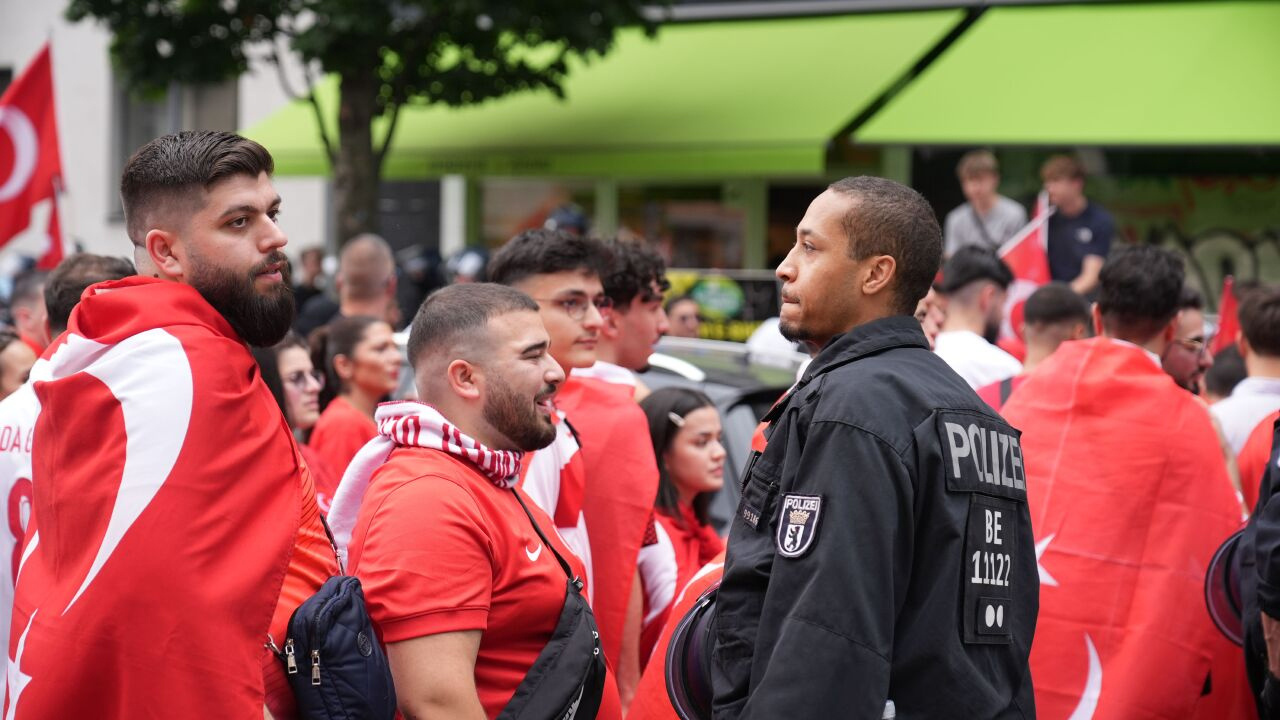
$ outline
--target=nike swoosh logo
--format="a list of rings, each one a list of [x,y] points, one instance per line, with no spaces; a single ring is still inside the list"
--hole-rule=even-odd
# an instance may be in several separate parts
[[[526,555],[531,562],[536,562],[540,556],[543,548],[543,544],[539,544],[536,550],[531,553],[526,546],[525,551]]]

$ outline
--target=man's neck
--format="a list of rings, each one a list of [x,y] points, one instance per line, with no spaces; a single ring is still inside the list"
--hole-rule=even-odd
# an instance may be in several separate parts
[[[1067,200],[1057,207],[1058,212],[1067,217],[1075,217],[1083,213],[1087,207],[1088,203],[1087,198],[1082,195],[1075,198]]]
[[[1168,347],[1169,343],[1165,340],[1162,332],[1146,340],[1141,340],[1133,338],[1110,334],[1104,332],[1104,337],[1137,346],[1148,353],[1156,356],[1157,364],[1159,364],[1158,359],[1163,356]]]
[[[999,196],[994,194],[990,196],[982,196],[973,198],[970,203],[980,217],[984,217],[989,214],[996,204]]]
[[[1023,361],[1023,372],[1028,373],[1035,369],[1039,364],[1049,357],[1056,348],[1047,348],[1029,343],[1026,346],[1025,357]]]
[[[1280,378],[1280,357],[1264,356],[1260,355],[1255,352],[1251,352],[1246,355],[1244,362],[1248,378],[1249,377]]]
[[[619,364],[617,360],[618,356],[616,347],[609,341],[600,336],[596,348],[596,361],[609,363],[615,365]]]
[[[949,308],[948,314],[941,327],[942,332],[968,331],[981,336],[985,328],[983,320],[977,313],[971,312],[966,308]]]
[[[343,300],[340,304],[339,312],[344,317],[370,316],[382,320],[386,316],[387,308],[387,298],[381,298],[376,300],[367,301]]]

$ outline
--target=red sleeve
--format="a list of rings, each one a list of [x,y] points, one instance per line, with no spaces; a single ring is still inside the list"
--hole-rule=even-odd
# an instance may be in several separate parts
[[[1238,455],[1237,462],[1242,492],[1247,510],[1253,514],[1259,497],[1261,480],[1272,451],[1273,426],[1279,414],[1272,413],[1255,427]]]
[[[429,476],[410,480],[383,497],[369,521],[355,573],[361,581],[371,615],[378,626],[384,642],[394,642],[438,633],[486,629],[495,572],[491,541],[485,529],[487,523],[472,495],[449,479]]]
[[[350,461],[361,448],[377,434],[376,426],[372,421],[342,406],[327,408],[313,430],[308,444],[319,456],[326,467],[339,478],[343,475]],[[338,403],[346,403],[336,398],[331,405]]]

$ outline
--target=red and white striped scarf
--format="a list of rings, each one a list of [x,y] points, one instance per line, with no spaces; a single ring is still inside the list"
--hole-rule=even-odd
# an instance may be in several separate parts
[[[348,466],[338,486],[327,518],[341,557],[345,564],[347,548],[365,492],[373,474],[387,459],[395,448],[403,446],[428,448],[444,451],[472,463],[498,487],[505,489],[514,487],[517,482],[522,451],[493,450],[463,432],[432,406],[417,401],[400,401],[380,404],[374,414],[379,434],[359,451]]]

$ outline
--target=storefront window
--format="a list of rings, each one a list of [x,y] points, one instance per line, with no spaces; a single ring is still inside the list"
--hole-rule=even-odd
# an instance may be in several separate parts
[[[567,205],[573,205],[589,220],[593,217],[594,205],[594,185],[588,181],[566,181],[531,179],[489,179],[482,181],[482,234],[485,245],[496,248],[524,230],[542,227],[552,212]]]
[[[697,185],[693,186],[622,186],[619,190],[619,227],[624,231],[643,237],[655,246],[672,267],[699,268],[741,268],[743,261],[744,214],[741,209],[729,207],[722,201],[722,188],[718,185]]]

